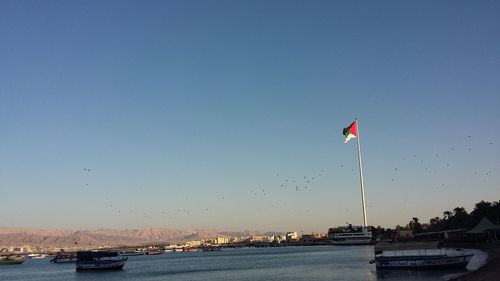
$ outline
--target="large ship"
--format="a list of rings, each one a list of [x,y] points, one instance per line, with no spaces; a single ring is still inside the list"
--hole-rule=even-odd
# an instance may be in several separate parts
[[[360,245],[371,244],[372,234],[370,227],[356,226],[349,225],[347,226],[341,226],[334,228],[330,228],[328,232],[328,238],[331,244],[336,245]]]

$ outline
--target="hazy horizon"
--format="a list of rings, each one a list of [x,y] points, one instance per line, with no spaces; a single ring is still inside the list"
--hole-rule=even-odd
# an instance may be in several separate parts
[[[342,130],[358,116],[363,157],[368,225],[391,227],[417,217],[423,222],[461,205],[470,212],[477,201],[500,201],[500,83],[499,1],[388,1],[366,2],[324,1],[0,1],[0,227],[83,229],[121,229],[157,227],[176,229],[196,229],[323,232],[336,225],[363,224],[355,140],[344,145]]]

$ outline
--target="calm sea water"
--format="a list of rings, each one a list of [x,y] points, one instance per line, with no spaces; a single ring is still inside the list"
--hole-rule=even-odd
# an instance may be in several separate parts
[[[17,280],[21,281],[46,280],[54,281],[63,280],[118,280],[122,281],[129,280],[147,281],[160,280],[176,281],[201,280],[247,280],[251,281],[306,280],[328,281],[339,280],[361,281],[374,280],[403,280],[407,281],[418,280],[444,280],[443,276],[458,271],[377,271],[374,265],[369,265],[369,260],[373,258],[373,246],[315,246],[313,247],[253,248],[231,249],[225,249],[219,252],[206,252],[168,253],[156,256],[131,256],[126,264],[123,271],[109,272],[75,272],[75,264],[53,264],[49,262],[49,258],[34,260],[29,260],[20,265],[0,266],[0,281]]]

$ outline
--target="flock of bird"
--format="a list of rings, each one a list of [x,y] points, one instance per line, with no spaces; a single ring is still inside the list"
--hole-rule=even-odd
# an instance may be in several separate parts
[[[323,169],[318,172],[317,176],[305,176],[297,178],[291,178],[279,176],[281,175],[276,173],[276,177],[281,177],[282,179],[280,186],[280,189],[284,190],[289,189],[296,191],[306,190],[312,187],[313,184],[316,183],[318,178],[325,174]],[[250,192],[253,196],[260,196],[258,195],[267,196],[266,189],[262,189],[258,187],[254,188],[256,189],[251,189]]]
[[[433,153],[434,159],[427,159],[425,160],[415,154],[408,156],[404,156],[400,159],[407,164],[413,164],[422,171],[426,172],[428,174],[438,175],[445,169],[449,169],[452,165],[449,160],[443,159],[443,153]],[[398,180],[397,175],[403,169],[409,167],[407,166],[405,167],[394,167],[394,175],[391,179],[391,183]],[[492,174],[492,170],[487,170],[489,171],[477,172],[478,171],[470,172],[475,176],[483,175],[488,176]],[[456,149],[458,148],[452,147],[448,150],[453,154],[460,150]],[[445,183],[440,183],[435,186],[435,189],[439,189],[445,186]],[[464,150],[465,152],[469,152],[473,150],[472,146],[467,146]],[[493,145],[493,142],[489,141],[487,145]],[[470,139],[473,137],[469,135],[467,138]],[[415,166],[410,167],[415,169]]]
[[[300,196],[297,192],[303,192],[310,191],[326,174],[326,169],[321,169],[311,175],[303,175],[291,177],[283,175],[279,173],[275,174],[278,179],[278,185],[271,184],[264,188],[257,186],[251,189],[249,193],[255,200],[259,200],[261,203],[254,206],[257,211],[271,211],[279,209],[285,209],[297,216],[313,216],[313,212],[309,209],[301,209],[294,205],[288,205],[279,192],[293,192]],[[415,168],[430,174],[437,175],[444,169],[449,169],[453,166],[444,156],[458,151],[455,147],[451,147],[448,152],[436,153],[432,153],[432,159],[421,157],[417,157],[417,154],[413,154],[401,156],[401,165],[387,169],[392,169],[392,176],[389,181],[400,185],[403,178],[400,177],[401,172],[410,170],[415,174]],[[171,220],[188,216],[195,213],[199,216],[199,212],[209,213],[210,208],[207,206],[199,206],[199,210],[179,209],[167,210],[162,210],[159,214]],[[147,218],[151,217],[148,212],[125,208],[119,208],[117,204],[113,204],[109,197],[105,197],[105,207],[119,214],[137,215],[143,218]],[[476,176],[482,175],[487,176],[492,174],[491,170],[481,172],[472,172]],[[84,168],[83,173],[88,176],[94,171],[88,168]],[[447,184],[443,183],[437,183],[436,189],[442,188]],[[340,163],[338,168],[342,169],[347,168],[346,164]],[[465,148],[466,153],[472,151],[472,145]],[[219,195],[219,200],[225,200],[227,195],[223,196]],[[263,202],[268,204],[267,207],[263,207]],[[350,168],[351,172],[355,172],[356,169]],[[493,142],[488,142],[487,145],[493,145]],[[472,135],[466,138],[471,139]],[[84,186],[88,186],[87,182]],[[122,210],[127,209],[127,211]]]

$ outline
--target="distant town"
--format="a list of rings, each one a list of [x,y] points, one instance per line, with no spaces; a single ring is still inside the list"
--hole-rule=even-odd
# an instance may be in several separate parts
[[[475,204],[475,208],[469,213],[462,207],[457,207],[450,211],[443,211],[443,217],[430,218],[429,223],[421,223],[419,219],[414,217],[404,226],[398,225],[394,228],[370,227],[366,229],[360,226],[349,225],[332,227],[325,232],[304,234],[297,231],[292,231],[284,233],[221,233],[213,231],[175,231],[158,228],[154,228],[142,230],[98,230],[94,231],[38,230],[0,228],[0,256],[37,254],[42,255],[53,255],[61,251],[72,252],[83,250],[110,249],[119,250],[124,253],[147,254],[154,254],[166,252],[172,252],[211,251],[226,248],[251,247],[274,247],[328,245],[338,243],[360,244],[365,242],[373,244],[382,241],[433,240],[455,242],[462,242],[498,240],[500,227],[500,201],[492,202],[482,201]]]

